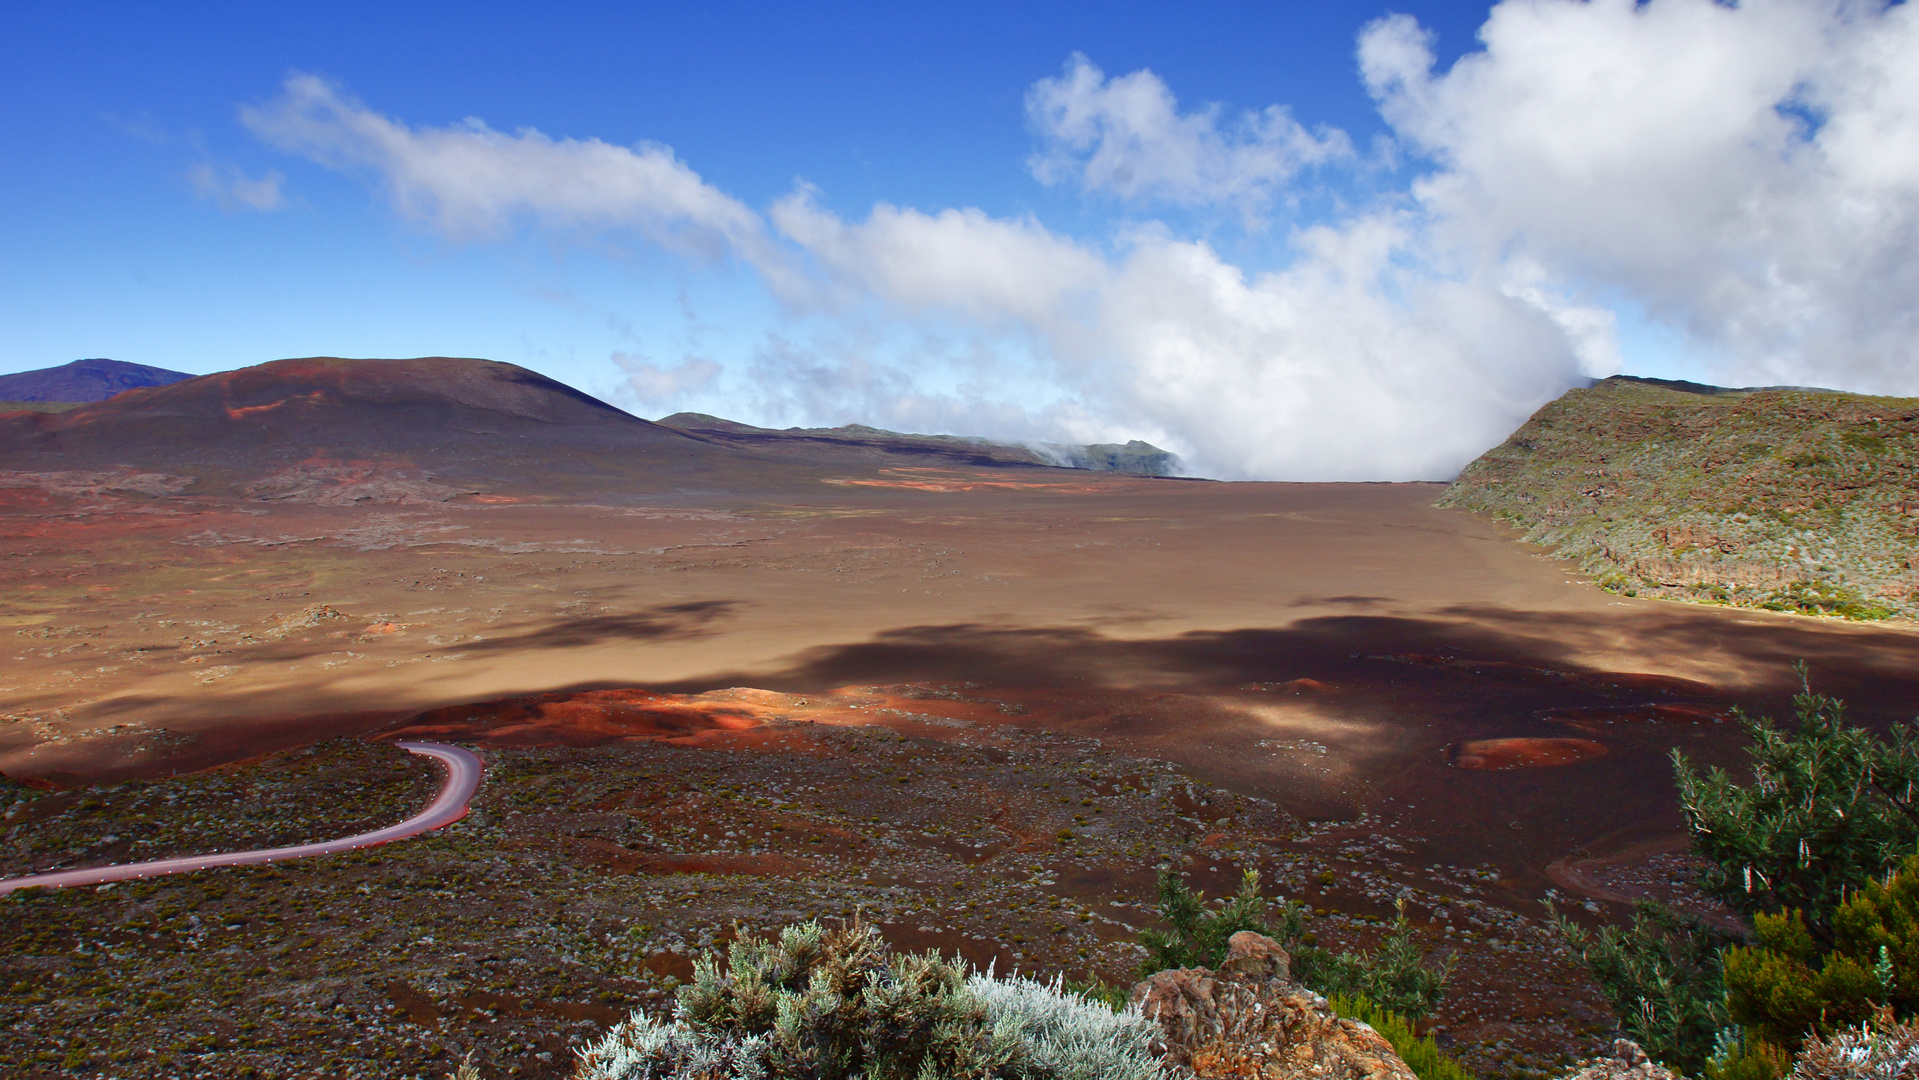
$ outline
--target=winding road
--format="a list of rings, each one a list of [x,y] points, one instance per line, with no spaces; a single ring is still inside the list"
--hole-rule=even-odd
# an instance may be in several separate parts
[[[269,849],[201,855],[0,879],[0,896],[22,888],[91,885],[227,866],[268,863],[280,860],[337,853],[387,843],[444,827],[464,817],[485,768],[477,755],[465,749],[438,743],[403,742],[395,744],[413,753],[437,759],[447,767],[447,775],[440,793],[422,812],[398,824],[374,831],[325,842]]]

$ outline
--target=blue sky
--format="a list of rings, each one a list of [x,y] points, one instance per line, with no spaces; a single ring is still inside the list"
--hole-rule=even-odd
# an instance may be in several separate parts
[[[1916,393],[1909,327],[1914,160],[1863,144],[1914,123],[1900,78],[1874,90],[1873,71],[1911,68],[1912,19],[1903,8],[1662,0],[1647,3],[1526,3],[729,6],[725,5],[16,5],[0,16],[0,109],[11,151],[0,160],[0,372],[97,355],[202,373],[293,355],[474,355],[526,364],[648,416],[689,407],[769,424],[858,422],[1035,439],[1149,438],[1178,450],[1207,475],[1300,479],[1422,479],[1445,475],[1582,374],[1635,373]],[[1825,236],[1863,197],[1880,215],[1863,234]],[[597,178],[579,191],[554,193],[553,176]]]

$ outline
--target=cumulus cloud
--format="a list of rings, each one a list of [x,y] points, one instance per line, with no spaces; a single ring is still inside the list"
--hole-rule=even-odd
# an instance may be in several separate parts
[[[1239,479],[1444,479],[1518,424],[1532,409],[1577,378],[1575,354],[1548,313],[1483,281],[1450,279],[1400,265],[1416,255],[1417,237],[1402,218],[1379,216],[1307,231],[1297,239],[1304,256],[1284,271],[1250,277],[1203,244],[1165,240],[1140,245],[1129,256],[1105,302],[1097,345],[1105,363],[1088,363],[1081,375],[1087,397],[1169,433],[1171,446],[1207,475]]]
[[[832,211],[805,185],[759,213],[708,184],[668,149],[495,132],[481,123],[422,130],[367,110],[317,78],[290,79],[281,97],[244,115],[261,138],[334,167],[375,171],[402,211],[454,236],[483,235],[519,218],[563,230],[625,229],[687,251],[729,252],[756,267],[790,312],[751,356],[668,365],[626,357],[631,391],[648,402],[727,392],[757,415],[813,424],[849,421],[1061,442],[1146,438],[1182,455],[1199,473],[1240,479],[1444,479],[1581,376],[1619,370],[1618,304],[1673,327],[1732,383],[1810,383],[1884,392],[1919,392],[1919,9],[1848,0],[1503,0],[1481,29],[1482,48],[1437,71],[1428,35],[1409,17],[1388,16],[1358,38],[1358,70],[1410,165],[1402,185],[1276,239],[1271,268],[1250,269],[1163,223],[1130,223],[1103,237],[1066,237],[1033,218],[879,203],[862,217]],[[1038,177],[1132,200],[1237,207],[1251,218],[1309,170],[1352,162],[1343,134],[1304,128],[1285,111],[1181,110],[1169,87],[1147,70],[1111,78],[1079,56],[1028,94]]]
[[[782,233],[807,249],[829,275],[880,299],[899,317],[952,312],[977,325],[1017,333],[1051,365],[1046,376],[1063,394],[1043,407],[1022,408],[1018,392],[995,396],[987,384],[963,394],[927,395],[903,367],[886,364],[872,338],[806,351],[784,342],[758,368],[800,414],[816,418],[853,405],[895,417],[946,409],[947,427],[964,417],[974,433],[1078,441],[1144,437],[1177,451],[1201,472],[1218,477],[1316,479],[1445,478],[1578,376],[1578,349],[1560,323],[1574,317],[1490,279],[1448,277],[1423,264],[1416,219],[1387,213],[1304,231],[1294,239],[1302,257],[1285,272],[1249,275],[1207,246],[1151,230],[1132,236],[1121,252],[1101,256],[1030,221],[1004,221],[973,211],[928,215],[881,206],[865,222],[849,223],[803,199],[775,210]]]
[[[804,249],[836,283],[879,297],[911,314],[936,309],[996,322],[1006,318],[1035,322],[1050,320],[1103,280],[1105,265],[1101,257],[1069,239],[1054,235],[1033,219],[998,220],[977,209],[948,209],[933,215],[880,203],[862,223],[849,223],[818,206],[809,190],[802,190],[774,205],[771,219],[782,234]]]
[[[374,112],[319,77],[301,74],[287,78],[278,97],[240,110],[242,123],[266,143],[333,168],[371,170],[383,180],[397,210],[457,240],[496,234],[521,216],[560,229],[628,228],[666,247],[715,257],[730,250],[750,256],[764,253],[759,214],[706,182],[665,146],[649,143],[627,148],[594,139],[553,138],[528,127],[507,135],[476,119],[441,128],[416,128]]]
[[[1075,53],[1060,76],[1037,81],[1025,97],[1028,122],[1041,143],[1028,164],[1035,176],[1047,184],[1076,179],[1086,191],[1107,190],[1128,199],[1157,198],[1188,205],[1230,202],[1257,204],[1304,168],[1353,157],[1352,145],[1345,132],[1325,127],[1309,132],[1281,105],[1228,117],[1217,104],[1181,114],[1172,90],[1152,71],[1142,70],[1110,79],[1086,57]]]
[[[1687,333],[1730,379],[1837,384],[1881,392],[1919,390],[1919,317],[1911,300],[1919,291],[1919,12],[1910,7],[1822,0],[1752,0],[1734,7],[1705,0],[1510,0],[1494,8],[1480,33],[1484,48],[1438,73],[1425,32],[1405,15],[1380,20],[1363,32],[1358,53],[1365,82],[1399,136],[1437,165],[1413,190],[1441,241],[1483,260],[1524,260],[1562,288],[1616,290]]]

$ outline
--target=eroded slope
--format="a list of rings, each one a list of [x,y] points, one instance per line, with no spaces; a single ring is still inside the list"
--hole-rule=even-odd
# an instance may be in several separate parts
[[[1919,615],[1919,400],[1805,390],[1726,391],[1617,377],[1563,395],[1463,471],[1439,504],[1486,513],[1527,531],[1525,538],[1577,560],[1601,585],[1617,592],[1867,618]]]

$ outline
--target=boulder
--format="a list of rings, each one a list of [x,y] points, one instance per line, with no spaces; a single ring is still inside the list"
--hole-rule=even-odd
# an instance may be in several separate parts
[[[1272,939],[1251,931],[1240,931],[1228,938],[1228,951],[1218,970],[1218,978],[1257,984],[1290,982],[1290,957],[1283,947]]]
[[[1290,981],[1290,957],[1276,941],[1251,932],[1240,932],[1229,939],[1229,951],[1217,970],[1190,968],[1157,972],[1134,987],[1130,1001],[1161,1027],[1153,1048],[1172,1064],[1189,1069],[1200,1080],[1226,1077],[1274,1080],[1417,1080],[1388,1042],[1368,1025],[1333,1015],[1324,998]]]
[[[1682,1080],[1675,1073],[1650,1059],[1638,1044],[1629,1039],[1615,1039],[1611,1055],[1583,1062],[1562,1080]]]

